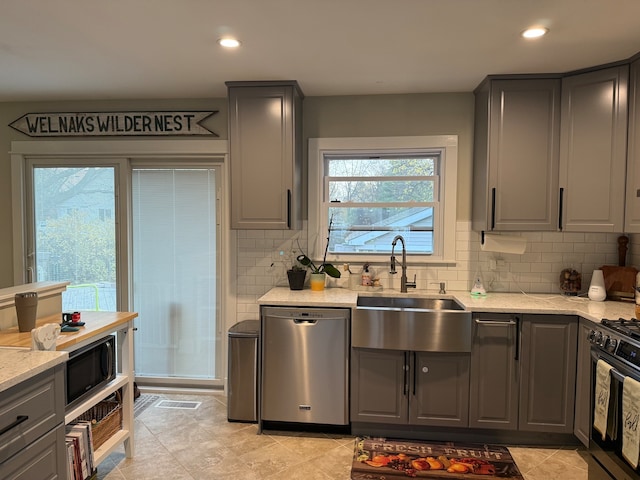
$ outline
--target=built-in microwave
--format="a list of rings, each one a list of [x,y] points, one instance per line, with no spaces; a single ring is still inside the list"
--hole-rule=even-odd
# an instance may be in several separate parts
[[[70,353],[66,366],[66,401],[67,407],[78,404],[95,391],[116,378],[116,335],[110,335]]]

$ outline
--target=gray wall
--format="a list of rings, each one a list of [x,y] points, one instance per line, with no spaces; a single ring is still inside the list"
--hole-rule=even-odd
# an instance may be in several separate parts
[[[12,241],[12,230],[10,157],[11,141],[19,141],[56,140],[53,138],[31,138],[7,126],[26,113],[49,112],[129,111],[192,110],[220,110],[217,114],[206,120],[203,125],[218,134],[221,139],[227,139],[227,102],[224,97],[198,100],[182,100],[140,101],[130,100],[58,102],[28,102],[0,103],[0,225],[8,226],[0,229],[0,288],[13,286]],[[128,137],[65,137],[66,141],[116,138],[122,140]]]
[[[458,200],[457,214],[458,220],[469,220],[471,216],[471,187],[473,120],[473,93],[454,93],[450,94],[426,94],[324,97],[307,97],[304,101],[304,138],[331,137],[425,135],[457,134],[459,139]],[[21,102],[0,104],[0,224],[10,227],[0,229],[0,288],[13,285],[12,257],[10,158],[9,153],[12,141],[38,140],[26,136],[7,126],[25,113],[44,112],[53,112],[175,110],[219,110],[218,114],[206,121],[205,125],[218,134],[220,139],[227,139],[227,111],[226,98],[147,101],[133,100],[59,102]]]
[[[304,138],[407,136],[442,135],[458,135],[458,163],[457,220],[471,220],[472,161],[474,110],[474,97],[472,93],[428,94],[315,97],[304,98]]]

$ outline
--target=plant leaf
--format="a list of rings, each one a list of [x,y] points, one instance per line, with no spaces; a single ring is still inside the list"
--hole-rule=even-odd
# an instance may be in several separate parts
[[[335,267],[332,264],[326,263],[323,266],[323,271],[328,275],[334,278],[340,278],[341,276],[341,272]]]

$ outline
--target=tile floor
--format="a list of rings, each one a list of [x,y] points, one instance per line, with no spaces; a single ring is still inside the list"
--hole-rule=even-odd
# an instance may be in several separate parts
[[[195,410],[162,409],[155,407],[156,402],[138,415],[135,422],[136,450],[134,459],[126,459],[122,447],[110,455],[98,468],[98,480],[140,480],[161,478],[175,480],[349,480],[353,450],[353,437],[318,434],[307,434],[269,431],[257,436],[255,424],[231,423],[227,422],[226,397],[220,394],[204,395],[162,394],[162,399],[199,401],[203,403]],[[587,468],[584,449],[573,446],[554,448],[535,448],[509,447],[512,455],[526,480],[587,480]]]

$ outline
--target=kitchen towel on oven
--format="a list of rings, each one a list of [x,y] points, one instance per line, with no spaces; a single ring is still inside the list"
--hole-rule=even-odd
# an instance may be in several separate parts
[[[596,367],[596,377],[594,405],[594,428],[602,434],[603,441],[606,438],[608,413],[609,409],[609,404],[611,380],[610,373],[612,366],[599,358]]]
[[[638,426],[640,415],[640,383],[629,377],[625,377],[623,386],[622,401],[622,455],[635,469],[638,465],[638,460],[640,453],[640,432]]]
[[[607,421],[607,434],[611,440],[617,440],[619,433],[618,429],[620,414],[620,398],[621,392],[619,392],[619,385],[614,384],[610,391],[609,405]]]

